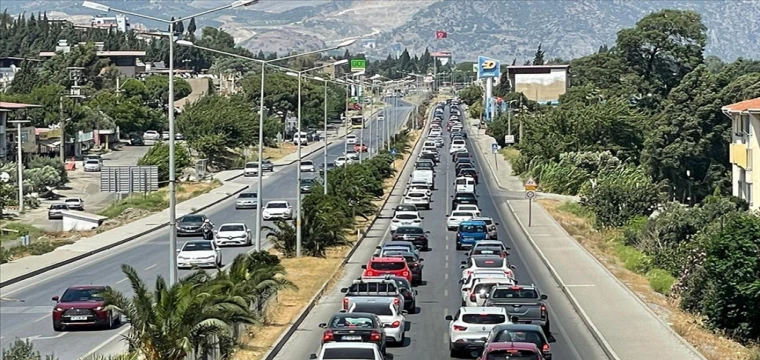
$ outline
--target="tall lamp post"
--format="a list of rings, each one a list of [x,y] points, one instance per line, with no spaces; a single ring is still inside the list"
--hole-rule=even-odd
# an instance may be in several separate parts
[[[17,125],[17,169],[18,189],[18,199],[19,213],[24,213],[24,204],[23,177],[23,162],[22,129],[22,124],[30,123],[30,120],[9,120],[8,123],[15,124]]]
[[[333,47],[278,58],[266,61],[197,45],[189,41],[183,40],[176,41],[178,45],[198,48],[202,50],[261,64],[261,69],[259,111],[258,158],[257,184],[256,209],[256,220],[255,227],[256,231],[255,240],[255,249],[258,251],[262,250],[261,245],[262,221],[261,213],[262,211],[263,181],[263,174],[262,167],[263,163],[264,119],[264,99],[265,73],[266,65],[284,71],[292,71],[292,69],[274,65],[271,63],[299,57],[316,54],[349,46],[357,40],[353,39],[341,43]]]
[[[114,12],[133,16],[164,23],[169,25],[169,76],[168,103],[169,149],[169,231],[170,236],[169,241],[169,284],[172,285],[177,282],[176,245],[176,188],[175,147],[174,94],[174,40],[175,24],[191,18],[198,17],[219,11],[233,8],[237,8],[257,3],[260,0],[236,0],[229,4],[192,15],[171,20],[164,19],[123,10],[112,8],[110,6],[85,0],[81,6],[103,12]]]
[[[302,230],[301,223],[302,219],[301,198],[301,188],[300,184],[301,180],[301,170],[300,172],[302,157],[302,141],[300,141],[300,137],[302,122],[302,78],[304,73],[310,72],[332,66],[337,66],[345,64],[350,61],[347,59],[343,59],[338,61],[320,66],[296,72],[287,72],[286,74],[290,76],[294,76],[298,78],[298,108],[296,137],[299,139],[297,147],[297,162],[298,164],[296,188],[296,210],[297,214],[296,219],[296,234],[297,238],[296,247],[296,257],[301,257],[302,239]]]

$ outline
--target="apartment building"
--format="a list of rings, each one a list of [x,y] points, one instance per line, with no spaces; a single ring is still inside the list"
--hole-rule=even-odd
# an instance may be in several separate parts
[[[732,139],[730,145],[730,162],[732,166],[732,181],[733,195],[746,200],[750,205],[750,210],[757,210],[760,206],[760,202],[753,201],[760,198],[758,187],[752,186],[756,183],[760,184],[760,97],[721,107],[721,111],[732,120]],[[758,166],[758,173],[752,170]]]

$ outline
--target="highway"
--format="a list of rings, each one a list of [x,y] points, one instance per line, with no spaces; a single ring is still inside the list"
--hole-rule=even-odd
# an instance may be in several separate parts
[[[54,304],[50,297],[60,296],[69,285],[109,285],[118,290],[131,295],[130,285],[120,269],[121,264],[126,263],[137,269],[143,279],[149,284],[153,284],[157,275],[168,276],[168,229],[164,228],[141,238],[91,257],[2,289],[0,305],[0,348],[5,349],[16,338],[33,340],[35,349],[45,355],[54,353],[57,358],[68,360],[77,359],[97,348],[118,342],[120,338],[118,334],[125,327],[109,330],[69,330],[62,332],[53,332],[51,314]],[[263,203],[272,200],[288,200],[295,206],[297,163],[277,169],[273,174],[264,176]],[[246,222],[250,228],[255,225],[255,210],[234,210],[234,196],[204,212],[217,226],[227,222]],[[398,129],[409,112],[415,107],[411,104],[400,99],[390,104],[397,104],[385,110],[385,121],[391,121],[393,128]],[[328,163],[344,153],[344,143],[341,139],[328,146]],[[250,251],[251,247],[223,248],[223,260],[225,264],[232,260],[239,253]],[[370,139],[368,129],[364,129],[364,142],[374,148],[378,147],[379,137],[374,128],[375,120],[369,120],[367,126],[373,126],[373,133]],[[233,181],[251,185],[249,191],[255,191],[256,178],[239,178]],[[319,151],[306,158],[314,161],[316,166],[322,166],[323,152]],[[177,239],[177,249],[190,239],[198,239],[189,237]],[[188,274],[190,270],[179,270],[180,277]],[[385,122],[379,121],[381,129]],[[263,242],[264,247],[268,247],[269,243]]]
[[[408,324],[407,339],[404,345],[399,347],[388,347],[388,353],[393,355],[393,360],[450,359],[447,315],[457,313],[461,300],[459,280],[461,275],[460,262],[466,259],[465,252],[455,250],[455,233],[446,230],[445,223],[446,216],[451,210],[450,196],[454,194],[454,167],[448,152],[449,139],[445,133],[446,145],[441,150],[441,161],[436,168],[436,189],[433,195],[433,209],[420,211],[425,229],[430,231],[431,251],[421,253],[424,260],[423,285],[418,287],[417,301],[419,313],[406,316]],[[524,194],[502,192],[496,186],[488,169],[480,166],[484,161],[468,141],[468,150],[476,156],[476,166],[481,181],[476,187],[480,208],[484,216],[493,217],[498,224],[499,239],[512,248],[510,260],[516,266],[515,275],[520,284],[536,284],[549,298],[550,319],[555,342],[551,344],[554,360],[587,360],[607,358],[538,257],[520,231],[512,214],[503,213],[496,204]],[[325,295],[277,356],[275,360],[304,359],[319,349],[322,332],[318,325],[340,310],[342,294],[338,290],[362,274],[361,265],[366,264],[376,245],[391,239],[388,231],[389,221],[375,223],[383,228],[372,228],[372,234],[385,234],[365,242],[348,263],[344,277],[331,293]],[[393,197],[389,203],[391,207],[400,202],[400,197]],[[401,192],[405,182],[401,182],[395,192]],[[384,218],[393,213],[386,209]]]

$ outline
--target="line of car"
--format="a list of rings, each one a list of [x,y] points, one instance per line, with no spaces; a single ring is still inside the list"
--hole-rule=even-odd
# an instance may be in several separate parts
[[[447,315],[450,356],[470,355],[484,360],[497,359],[525,359],[538,360],[551,359],[551,341],[547,299],[535,286],[518,284],[514,274],[515,267],[509,263],[509,249],[498,238],[497,224],[492,218],[484,216],[479,209],[475,189],[477,174],[466,146],[466,135],[461,125],[458,100],[438,104],[434,110],[434,120],[409,181],[401,204],[397,206],[390,227],[392,239],[377,248],[372,258],[363,267],[362,276],[343,289],[342,310],[320,325],[323,329],[322,344],[318,352],[310,355],[310,359],[385,359],[388,344],[403,344],[406,336],[405,315],[417,312],[417,290],[413,287],[423,283],[423,262],[419,252],[430,250],[429,240],[419,208],[432,208],[432,194],[435,189],[435,168],[440,161],[439,149],[444,146],[442,123],[446,104],[450,107],[447,130],[450,134],[449,154],[454,162],[456,171],[455,193],[452,197],[452,212],[446,220],[447,230],[456,230],[456,250],[467,250],[467,260],[461,262],[461,306],[454,315]]]

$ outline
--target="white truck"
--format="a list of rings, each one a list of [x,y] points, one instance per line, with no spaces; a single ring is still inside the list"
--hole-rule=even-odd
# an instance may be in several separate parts
[[[418,183],[424,181],[430,186],[430,189],[435,189],[435,180],[434,182],[435,175],[432,170],[414,170],[411,175],[411,183]]]

